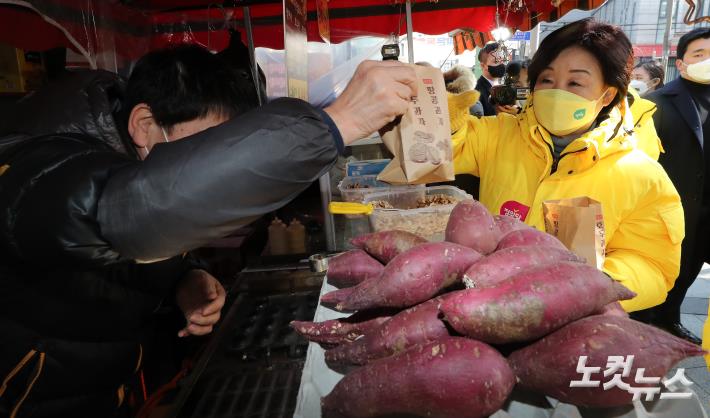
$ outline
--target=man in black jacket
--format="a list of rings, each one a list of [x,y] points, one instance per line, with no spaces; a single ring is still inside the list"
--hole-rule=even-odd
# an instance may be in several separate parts
[[[124,384],[141,368],[146,332],[152,313],[162,304],[174,302],[185,314],[186,324],[180,336],[210,333],[224,302],[224,291],[216,280],[181,255],[225,235],[260,216],[284,205],[330,168],[345,145],[380,128],[406,110],[410,98],[416,95],[414,71],[398,62],[363,62],[343,94],[324,112],[296,99],[278,99],[254,111],[241,75],[221,57],[194,46],[151,53],[139,61],[125,89],[123,81],[111,73],[96,71],[69,73],[64,80],[22,100],[0,127],[0,327],[4,339],[0,346],[0,416],[26,417],[111,417],[124,400]]]
[[[482,74],[477,81],[475,88],[481,93],[480,98],[480,102],[484,111],[484,116],[493,116],[497,114],[495,106],[489,101],[492,87],[498,83],[501,77],[505,76],[505,65],[497,53],[498,52],[499,44],[495,42],[489,42],[478,52],[478,61],[482,70]]]
[[[651,93],[647,98],[657,104],[657,110],[652,117],[665,152],[660,155],[659,162],[665,168],[681,197],[686,219],[685,239],[682,244],[682,251],[680,273],[664,304],[638,314],[639,318],[664,328],[676,335],[699,344],[700,340],[680,324],[680,308],[688,289],[696,278],[708,256],[709,233],[710,181],[708,170],[710,159],[710,144],[704,144],[704,138],[710,138],[710,36],[710,28],[699,28],[691,31],[681,37],[678,44],[676,65],[681,76],[661,89]]]

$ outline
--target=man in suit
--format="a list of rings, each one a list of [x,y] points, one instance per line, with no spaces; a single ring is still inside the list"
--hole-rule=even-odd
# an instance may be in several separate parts
[[[478,80],[475,89],[481,93],[480,102],[484,111],[484,116],[492,116],[496,115],[496,108],[489,100],[492,86],[499,83],[500,78],[504,76],[506,67],[501,58],[496,52],[498,52],[499,44],[495,42],[489,42],[478,52],[478,60],[482,70],[482,75]]]
[[[652,92],[647,98],[655,103],[658,108],[653,117],[655,125],[665,151],[659,159],[680,194],[685,214],[685,239],[682,245],[681,266],[679,275],[665,302],[658,306],[640,313],[639,318],[663,328],[680,337],[699,344],[700,340],[680,324],[680,308],[687,291],[699,273],[705,260],[709,260],[708,253],[710,223],[708,219],[710,204],[710,121],[710,34],[710,28],[699,28],[691,31],[681,37],[678,44],[676,66],[680,73],[680,77],[659,90]]]

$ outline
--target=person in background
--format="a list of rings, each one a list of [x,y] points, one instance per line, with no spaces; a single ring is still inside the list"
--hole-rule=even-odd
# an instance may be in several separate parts
[[[628,125],[632,126],[633,136],[636,141],[636,146],[654,160],[658,161],[660,154],[663,152],[663,148],[654,125],[653,116],[656,111],[656,105],[649,100],[642,98],[636,90],[630,85],[627,94],[627,100],[629,107],[630,115],[625,115],[629,118]]]
[[[710,170],[710,147],[705,139],[710,137],[710,28],[697,28],[683,35],[678,42],[676,64],[680,77],[646,96],[657,105],[657,110],[653,117],[656,128],[665,152],[660,156],[659,160],[678,190],[682,199],[686,220],[680,271],[674,287],[663,304],[647,312],[640,313],[637,318],[663,328],[678,336],[696,343],[700,340],[681,324],[680,308],[688,289],[697,277],[705,261],[710,260]]]
[[[521,67],[518,79],[518,87],[525,88],[529,88],[528,70],[530,63],[530,59],[525,59],[521,61]]]
[[[172,306],[180,310],[185,322],[174,330],[180,337],[208,334],[219,319],[226,293],[216,279],[182,254],[224,236],[267,213],[279,209],[331,168],[346,145],[379,129],[405,111],[416,92],[414,70],[398,61],[362,62],[342,94],[324,111],[298,99],[280,98],[257,109],[255,89],[247,71],[199,46],[184,46],[150,53],[138,61],[127,83],[114,74],[104,71],[67,72],[65,77],[19,102],[0,122],[0,292],[0,381],[0,417],[108,417],[126,414],[126,390],[149,356],[150,321],[157,308]]]
[[[499,83],[501,78],[505,75],[505,69],[506,67],[498,53],[499,44],[495,42],[489,42],[478,52],[478,61],[482,70],[482,74],[479,78],[474,89],[480,92],[480,102],[484,111],[484,116],[492,116],[496,115],[496,111],[495,106],[489,100],[491,88]]]
[[[648,94],[663,87],[664,85],[665,72],[662,66],[654,61],[647,62],[638,64],[634,69],[632,73],[632,77],[631,86],[635,88],[642,97],[644,97]]]
[[[474,118],[468,115],[468,107],[477,97],[477,91],[448,96],[456,173],[470,173],[481,178],[480,201],[494,214],[513,216],[541,230],[545,230],[543,207],[544,201],[586,196],[602,203],[607,241],[603,272],[638,294],[635,298],[620,302],[626,311],[635,311],[658,305],[664,301],[679,272],[681,243],[684,235],[683,210],[678,193],[662,167],[637,148],[623,115],[628,112],[625,99],[632,69],[633,55],[631,43],[620,28],[590,19],[583,19],[556,30],[543,40],[529,67],[531,93],[526,109],[518,115],[500,114],[496,117]]]

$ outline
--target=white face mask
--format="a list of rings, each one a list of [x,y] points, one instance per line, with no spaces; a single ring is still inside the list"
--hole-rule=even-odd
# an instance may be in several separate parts
[[[164,128],[162,127],[161,126],[161,131],[163,135],[165,142],[168,143],[170,142],[168,138],[167,134]],[[144,150],[145,154],[144,160],[149,154],[150,150],[146,147],[140,147]]]
[[[705,84],[710,84],[710,58],[697,63],[690,64],[686,64],[686,73],[689,79],[698,83]]]
[[[648,86],[644,81],[635,79],[630,81],[630,86],[632,87],[641,95],[642,95],[649,90]]]
[[[168,138],[167,134],[164,128],[162,126],[161,129],[162,132],[166,143],[170,142]]]

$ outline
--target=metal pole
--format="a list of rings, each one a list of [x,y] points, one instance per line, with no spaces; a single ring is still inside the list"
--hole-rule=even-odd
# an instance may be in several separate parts
[[[407,25],[408,59],[409,63],[413,64],[414,62],[413,40],[413,36],[412,15],[411,0],[406,0],[406,21]]]
[[[673,14],[674,4],[674,0],[667,0],[666,17],[666,25],[663,44],[663,67],[667,75],[668,73],[668,69],[670,50],[670,39],[671,35]]]
[[[325,225],[326,245],[328,251],[336,251],[336,235],[333,215],[329,212],[328,207],[332,199],[330,176],[328,171],[319,178],[319,185],[321,197],[322,208],[324,215]]]
[[[261,96],[258,66],[255,59],[255,50],[250,14],[250,8],[246,5],[243,9],[244,24],[246,29],[249,52],[251,62],[252,66],[252,76],[254,81],[258,99],[260,105],[262,105],[264,101]]]

